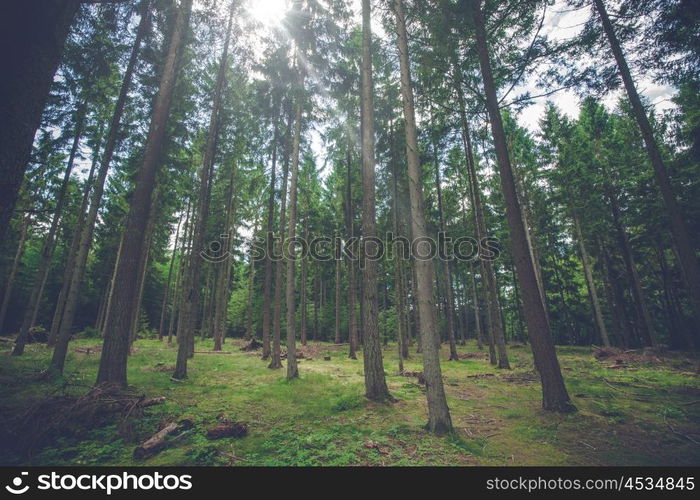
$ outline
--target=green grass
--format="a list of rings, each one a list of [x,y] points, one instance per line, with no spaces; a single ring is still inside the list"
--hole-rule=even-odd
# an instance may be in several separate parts
[[[485,356],[449,362],[443,348],[443,374],[455,432],[439,438],[423,430],[428,417],[423,386],[397,373],[396,345],[387,346],[384,353],[388,384],[396,403],[378,404],[364,399],[362,360],[348,360],[345,349],[312,343],[311,359],[300,359],[300,379],[286,382],[284,370],[269,370],[256,353],[242,353],[238,342],[229,340],[223,348],[231,354],[198,354],[189,362],[189,379],[178,383],[169,380],[177,349],[154,340],[139,340],[129,362],[129,384],[149,397],[166,396],[167,403],[148,408],[126,436],[119,432],[119,422],[107,420],[95,427],[59,436],[29,456],[0,447],[0,463],[22,465],[235,465],[245,466],[451,465],[700,465],[700,436],[700,403],[700,380],[692,371],[692,360],[669,352],[661,361],[630,363],[626,369],[610,369],[610,361],[597,361],[588,348],[563,347],[558,349],[566,384],[579,412],[565,416],[541,411],[539,383],[534,372],[528,346],[511,348],[512,371],[492,368]],[[100,354],[78,354],[73,348],[99,345],[99,338],[77,339],[70,349],[64,378],[49,382],[35,378],[48,363],[50,352],[44,345],[30,345],[22,358],[0,353],[0,419],[6,426],[47,394],[83,394],[94,382]],[[164,422],[189,418],[196,426],[185,438],[145,462],[132,459],[134,446],[151,436]],[[223,417],[248,423],[249,435],[241,439],[207,440],[206,429]],[[411,359],[405,362],[405,371],[421,371],[421,357],[412,351]],[[459,346],[460,353],[479,353],[475,345]],[[210,342],[201,342],[196,349],[210,350]]]

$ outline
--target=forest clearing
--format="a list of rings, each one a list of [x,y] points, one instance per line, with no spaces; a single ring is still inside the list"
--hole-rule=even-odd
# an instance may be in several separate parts
[[[700,385],[693,362],[680,353],[656,354],[639,350],[597,358],[590,347],[559,348],[559,358],[579,412],[553,417],[542,411],[538,398],[539,385],[527,345],[511,345],[513,371],[502,372],[490,366],[487,354],[472,342],[460,347],[460,361],[444,362],[443,374],[455,431],[450,437],[438,438],[423,429],[427,414],[423,386],[415,375],[422,370],[418,355],[404,362],[405,376],[398,374],[396,345],[384,346],[388,386],[397,402],[378,404],[363,398],[362,361],[347,359],[348,345],[308,343],[299,362],[304,374],[299,380],[287,381],[259,361],[259,351],[242,352],[243,340],[228,340],[223,354],[196,354],[187,381],[174,386],[167,373],[174,366],[176,349],[154,340],[138,340],[130,364],[130,377],[139,393],[149,398],[166,397],[165,403],[152,406],[130,424],[128,433],[119,432],[121,415],[68,426],[65,436],[53,426],[47,441],[28,448],[5,449],[0,460],[6,464],[85,465],[361,466],[472,465],[697,465],[700,460]],[[53,382],[37,381],[38,367],[47,362],[48,350],[42,345],[31,345],[25,358],[0,357],[0,411],[4,442],[28,444],[24,433],[36,437],[55,418],[50,414],[38,415],[31,428],[21,428],[22,418],[45,397],[82,396],[96,373],[99,353],[87,354],[87,348],[100,349],[93,339],[76,340],[65,379]],[[145,461],[133,458],[134,449],[158,430],[162,423],[192,419],[194,432]],[[217,426],[223,417],[246,423],[249,430],[246,438],[207,439],[207,430]],[[205,351],[211,346],[198,341],[196,349]],[[442,356],[446,361],[450,350],[443,345]]]
[[[603,466],[686,466],[679,488],[690,491],[700,454],[700,3],[694,0],[0,0],[0,448],[0,466],[499,466]],[[23,485],[21,474],[8,487]]]

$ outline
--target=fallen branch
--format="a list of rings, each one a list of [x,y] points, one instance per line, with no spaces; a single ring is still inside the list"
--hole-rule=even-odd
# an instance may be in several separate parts
[[[194,425],[192,421],[186,419],[177,423],[173,422],[167,425],[135,449],[133,453],[134,458],[138,460],[142,460],[154,455],[161,451],[175,442],[181,439]]]

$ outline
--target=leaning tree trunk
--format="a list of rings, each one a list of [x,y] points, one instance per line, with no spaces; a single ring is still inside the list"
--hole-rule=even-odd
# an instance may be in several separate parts
[[[76,120],[73,140],[65,172],[59,192],[50,228],[43,244],[37,271],[28,303],[25,310],[21,327],[13,350],[11,355],[22,355],[30,330],[35,324],[41,302],[41,300],[50,269],[53,255],[56,245],[57,234],[65,203],[71,175],[86,119],[86,104],[82,103],[76,113]]]
[[[0,240],[4,239],[6,231],[11,219],[31,153],[35,134],[40,125],[43,111],[55,74],[61,59],[65,42],[71,25],[81,2],[77,0],[42,2],[19,0],[4,0],[0,6],[0,45],[3,49],[0,66],[4,69],[0,83],[0,173]]]
[[[57,311],[58,320],[55,329],[55,336],[56,342],[61,335],[69,339],[73,324],[81,285],[85,270],[100,206],[110,165],[119,137],[120,124],[143,39],[147,36],[151,25],[149,9],[150,0],[143,0],[139,6],[141,17],[115,106],[110,122],[103,153],[95,182],[90,199],[90,205],[84,220],[77,231],[77,248],[73,264],[69,261],[68,265],[73,267],[68,284],[65,288],[65,302],[61,304],[60,296]],[[55,328],[52,324],[52,336]]]
[[[611,344],[609,338],[598,296],[592,272],[590,258],[584,242],[583,235],[578,214],[574,212],[573,216],[574,226],[581,254],[581,259],[590,299],[593,308],[596,325],[604,347],[610,347]]]
[[[435,433],[451,432],[452,424],[443,384],[440,364],[433,292],[434,285],[433,266],[431,262],[420,258],[414,259],[420,332],[429,416],[428,429]],[[401,79],[401,87],[405,124],[412,235],[414,241],[424,240],[428,238],[421,181],[421,173],[410,66],[403,0],[394,0],[396,18]]]
[[[609,202],[618,243],[628,275],[631,281],[631,289],[639,326],[642,342],[648,346],[655,346],[655,338],[652,327],[652,321],[643,291],[640,278],[632,251],[628,236],[622,221],[622,216],[614,186],[613,186],[606,168],[603,172],[606,178],[605,185],[605,191]]]
[[[99,147],[102,134],[102,126],[100,126],[100,130],[98,134],[99,139],[97,145],[93,151],[93,157],[88,177],[83,186],[83,196],[71,239],[71,243],[65,263],[62,286],[58,296],[50,329],[47,344],[51,346],[55,345],[56,340],[63,315],[68,294],[68,290],[75,267],[75,262],[79,247],[81,234],[89,204],[90,194],[94,180],[94,176],[100,149]]]
[[[505,333],[500,314],[500,301],[498,295],[495,270],[491,260],[483,259],[479,256],[480,267],[483,287],[486,292],[486,324],[489,335],[489,356],[491,364],[496,365],[502,369],[509,369],[510,367],[505,341]],[[480,242],[487,237],[487,230],[481,198],[481,190],[476,168],[469,125],[466,114],[465,102],[461,86],[457,84],[457,92],[460,109],[460,116],[463,144],[465,151],[469,192],[469,197],[472,203],[474,223],[477,234],[477,238]]]
[[[16,252],[4,289],[2,305],[0,307],[0,333],[2,333],[12,292],[14,287],[15,282],[20,263],[25,250],[25,244],[29,226],[31,221],[31,215],[28,213],[25,217],[22,226]]]
[[[609,42],[628,95],[633,112],[639,126],[662,196],[669,219],[674,243],[676,248],[683,277],[693,304],[696,323],[700,321],[700,267],[689,237],[687,227],[672,188],[668,173],[664,164],[661,152],[655,139],[652,128],[632,77],[626,60],[612,24],[607,13],[603,0],[594,0],[594,5],[600,16],[603,27]]]
[[[193,235],[193,240],[188,269],[188,275],[185,288],[185,298],[181,315],[182,337],[179,342],[177,359],[173,379],[180,380],[187,378],[187,360],[194,352],[194,338],[198,307],[200,302],[202,257],[200,253],[204,248],[204,239],[207,225],[213,177],[213,166],[216,153],[219,128],[220,112],[227,69],[229,47],[231,36],[234,10],[236,3],[232,1],[230,9],[226,36],[217,75],[212,101],[212,106],[203,161],[200,176],[199,196]]]
[[[550,411],[569,412],[575,410],[566,390],[550,329],[550,325],[543,303],[528,245],[526,233],[518,200],[513,172],[510,163],[502,120],[488,50],[486,30],[481,10],[481,0],[475,0],[472,4],[477,47],[495,148],[513,249],[513,255],[518,276],[523,292],[525,315],[536,368],[539,372],[543,391],[543,408]]]
[[[136,264],[145,244],[145,232],[159,168],[162,148],[166,131],[166,125],[170,111],[177,70],[188,27],[193,0],[182,0],[170,41],[160,81],[158,93],[155,100],[142,163],[137,175],[135,191],[132,196],[116,273],[112,298],[105,324],[103,347],[97,379],[97,383],[109,383],[125,386],[127,382],[127,364],[129,345],[130,316],[129,309],[132,305],[133,296],[138,278],[138,270]]]
[[[375,166],[373,81],[372,62],[371,8],[369,0],[362,0],[362,19],[361,99],[362,167],[362,225],[363,247],[362,252],[364,268],[362,271],[363,293],[363,303],[362,327],[364,342],[364,367],[366,398],[377,401],[391,398],[386,384],[378,326],[377,273],[377,258],[363,258],[369,250],[370,255],[376,255],[377,243],[370,247],[371,240],[377,238],[376,221]]]

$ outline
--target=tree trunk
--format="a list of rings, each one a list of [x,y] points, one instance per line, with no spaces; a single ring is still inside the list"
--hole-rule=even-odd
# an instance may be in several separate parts
[[[543,408],[550,411],[569,412],[575,410],[566,390],[551,334],[549,323],[537,281],[536,274],[527,243],[526,229],[523,224],[521,209],[519,205],[513,173],[511,168],[489,55],[485,28],[481,10],[481,0],[477,0],[472,3],[477,47],[487,102],[487,108],[490,119],[498,165],[513,249],[513,254],[520,284],[523,291],[525,315],[536,367],[540,374],[543,391]]]
[[[71,175],[86,120],[86,104],[82,102],[76,113],[76,119],[73,140],[65,172],[59,192],[50,228],[42,247],[38,268],[30,297],[23,317],[23,321],[11,355],[22,355],[29,332],[35,323],[41,303],[41,299],[51,266],[52,259],[56,244],[57,234],[65,203]]]
[[[500,304],[493,262],[479,256],[482,284],[486,293],[486,323],[489,336],[489,356],[491,364],[496,365],[502,369],[510,369],[505,342],[505,334],[500,314]],[[478,240],[482,241],[488,235],[481,198],[481,190],[476,169],[469,125],[466,114],[463,92],[460,85],[456,85],[460,110],[460,118],[462,130],[462,138],[466,156],[469,196],[473,205],[474,226],[476,230]]]
[[[594,0],[594,5],[600,16],[602,24],[616,61],[635,117],[639,126],[662,196],[669,219],[674,243],[676,248],[683,277],[693,304],[696,324],[700,322],[700,269],[695,252],[692,247],[685,222],[680,208],[673,192],[672,186],[650,123],[636,88],[613,26],[608,16],[603,0]]]
[[[31,216],[29,212],[24,218],[20,233],[20,237],[15,255],[4,289],[2,305],[0,307],[0,333],[2,333],[12,292],[14,287],[17,274],[21,260],[25,250],[25,244],[29,227],[31,220]]]
[[[455,336],[455,317],[452,273],[449,258],[442,259],[443,272],[445,277],[444,287],[445,291],[445,310],[447,318],[447,329],[450,351],[449,361],[458,361],[459,357],[457,351]],[[435,178],[437,194],[439,221],[439,229],[442,234],[446,236],[445,222],[442,195],[440,169],[437,144],[433,144],[435,168]],[[443,256],[447,257],[446,252],[446,248],[443,248]]]
[[[287,191],[291,154],[290,150],[292,131],[294,117],[291,110],[288,119],[287,129],[285,133],[285,162],[283,168],[283,182],[280,200],[280,209],[278,239],[276,243],[276,255],[274,283],[274,297],[272,353],[271,360],[268,368],[273,369],[277,369],[282,368],[281,357],[281,325],[283,272],[285,269],[285,260],[282,258],[284,237],[286,226],[286,209]]]
[[[381,347],[378,328],[377,271],[377,258],[364,259],[364,254],[377,255],[377,242],[372,243],[377,237],[376,223],[375,164],[375,148],[372,55],[371,11],[370,0],[362,0],[362,48],[361,71],[361,111],[362,188],[362,226],[363,248],[360,253],[363,257],[362,281],[363,285],[363,302],[362,327],[364,343],[364,370],[366,394],[367,399],[378,401],[391,399],[385,379]]]
[[[179,252],[177,268],[174,281],[174,285],[172,291],[172,299],[168,323],[168,329],[167,333],[168,341],[168,345],[172,345],[172,338],[175,326],[176,314],[177,314],[181,287],[182,286],[181,279],[183,275],[183,264],[185,252],[185,248],[188,243],[188,236],[191,219],[192,199],[190,198],[188,202],[183,230],[182,245]]]
[[[100,130],[98,136],[97,147],[94,149],[92,161],[88,177],[83,186],[83,196],[71,239],[71,245],[66,260],[64,269],[62,285],[55,308],[47,343],[50,347],[54,345],[57,337],[61,321],[63,316],[70,283],[72,275],[75,269],[75,263],[78,252],[82,230],[89,204],[90,194],[92,187],[100,149],[102,130]]]
[[[245,338],[246,340],[250,340],[254,337],[253,332],[253,304],[254,286],[256,270],[253,248],[253,244],[251,241],[251,249],[249,257],[249,262],[250,268],[248,288],[247,307],[247,316]],[[258,231],[258,223],[256,220],[253,233],[253,239]]]
[[[230,294],[229,286],[230,282],[233,260],[232,254],[235,230],[236,206],[237,192],[234,191],[235,178],[237,170],[237,164],[234,159],[226,195],[228,202],[226,210],[225,225],[223,229],[223,234],[227,235],[225,242],[226,247],[223,247],[222,262],[218,263],[218,271],[217,284],[215,296],[214,327],[213,338],[214,336],[214,351],[220,351],[225,340],[227,329],[227,313]]]
[[[451,419],[444,389],[440,365],[439,351],[437,347],[438,338],[433,297],[434,280],[432,263],[424,259],[414,258],[417,299],[420,322],[420,332],[429,416],[428,429],[435,433],[451,432],[452,426]],[[424,209],[424,203],[421,182],[421,173],[414,105],[403,0],[395,0],[396,18],[401,77],[401,86],[405,123],[412,237],[417,242],[428,238]]]
[[[631,281],[631,289],[638,321],[642,342],[648,346],[655,346],[655,340],[652,328],[652,322],[642,288],[640,276],[639,276],[627,233],[623,225],[621,212],[615,189],[610,180],[607,169],[603,169],[603,173],[606,178],[605,185],[605,191],[609,202],[618,243],[628,275]]]
[[[403,373],[403,359],[409,359],[408,338],[408,329],[405,300],[405,290],[403,264],[404,256],[398,252],[399,224],[398,181],[397,167],[395,153],[395,140],[393,122],[391,128],[390,145],[391,149],[390,156],[392,180],[393,224],[394,233],[397,240],[394,246],[395,272],[395,296],[396,314],[398,326],[399,372]]]
[[[341,310],[341,289],[340,285],[341,275],[341,260],[336,258],[335,283],[335,333],[334,344],[341,344],[340,314]]]
[[[314,341],[318,340],[319,336],[319,310],[320,288],[319,269],[317,264],[314,279],[314,294],[313,313],[313,317],[314,325],[312,339]]]
[[[594,313],[596,325],[602,342],[605,347],[610,347],[610,342],[601,307],[599,302],[595,283],[592,272],[590,260],[584,241],[578,214],[574,212],[573,216],[574,226],[576,233],[576,238],[579,243],[579,247],[581,254],[583,268],[589,294]]]
[[[4,69],[0,82],[0,167],[0,240],[4,239],[6,231],[12,217],[15,205],[30,157],[35,134],[40,125],[45,104],[57,69],[59,65],[70,26],[81,3],[77,0],[70,0],[46,2],[28,2],[24,0],[5,0],[0,7],[0,44],[3,48],[0,66]]]
[[[348,327],[349,359],[357,359],[356,353],[358,346],[358,335],[356,317],[356,286],[355,261],[350,257],[347,261],[348,283]],[[354,217],[352,191],[351,160],[350,141],[348,140],[346,155],[347,174],[346,179],[346,230],[351,242],[354,237]]]
[[[297,215],[297,191],[303,112],[303,92],[305,75],[301,67],[297,66],[298,73],[298,86],[300,94],[296,96],[295,111],[295,125],[292,149],[288,210],[289,218],[287,230],[287,238],[285,247],[286,275],[286,317],[287,323],[286,327],[287,339],[287,380],[299,377],[296,355],[296,318],[295,285],[296,258],[295,247]]]
[[[65,293],[65,302],[62,306],[60,299],[56,310],[60,309],[59,320],[55,330],[56,342],[63,334],[66,343],[70,338],[70,333],[72,329],[81,285],[86,267],[88,255],[91,247],[93,234],[97,219],[111,160],[118,141],[120,125],[133,75],[140,51],[142,41],[149,31],[151,26],[149,8],[151,0],[143,0],[139,6],[141,17],[114,110],[110,122],[106,141],[94,187],[90,196],[90,205],[84,220],[77,231],[78,244],[73,263],[69,261],[67,265],[73,268]],[[58,365],[62,366],[63,360]],[[54,329],[52,324],[52,334]]]
[[[110,383],[123,386],[127,384],[127,363],[129,342],[130,316],[129,312],[138,278],[138,269],[136,264],[145,244],[145,232],[159,168],[162,146],[164,140],[179,60],[188,27],[192,4],[192,0],[182,0],[170,42],[154,105],[142,163],[137,175],[135,191],[132,196],[124,234],[122,247],[116,269],[112,302],[105,324],[104,341],[97,380],[97,384]]]
[[[199,196],[194,228],[192,249],[189,262],[183,306],[181,313],[180,324],[182,328],[182,338],[179,343],[177,360],[173,378],[179,380],[187,378],[187,360],[194,351],[194,340],[197,311],[200,301],[202,256],[200,252],[204,250],[204,239],[208,220],[211,191],[213,180],[213,166],[216,153],[219,128],[219,117],[228,62],[228,54],[231,35],[234,9],[236,2],[232,2],[230,10],[225,42],[218,70],[212,101],[212,106],[203,161],[200,174]]]
[[[303,257],[301,260],[301,272],[300,295],[301,293],[300,302],[301,313],[300,324],[300,337],[302,345],[307,345],[307,332],[308,328],[307,321],[307,312],[308,265],[307,258]],[[308,210],[305,218],[304,227],[304,240],[308,242]]]
[[[159,340],[162,341],[164,334],[166,312],[171,290],[173,273],[178,247],[180,228],[184,217],[181,215],[177,223],[173,249],[169,265],[168,275],[164,289],[159,325]],[[189,212],[189,202],[186,211]]]
[[[281,104],[280,91],[275,93],[273,108],[275,113],[271,160],[271,166],[268,203],[266,230],[266,249],[263,292],[263,304],[261,317],[262,329],[262,360],[268,360],[271,354],[270,332],[271,320],[273,313],[273,307],[271,303],[272,296],[273,274],[273,262],[272,257],[274,241],[274,225],[276,185],[276,175],[279,135],[279,125],[281,113]]]

